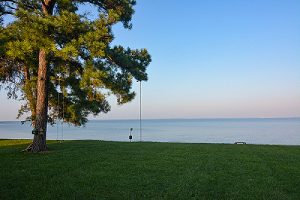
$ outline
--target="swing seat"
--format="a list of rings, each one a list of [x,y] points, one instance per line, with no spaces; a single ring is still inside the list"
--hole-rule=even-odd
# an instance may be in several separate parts
[[[246,144],[246,142],[236,142],[233,144]]]

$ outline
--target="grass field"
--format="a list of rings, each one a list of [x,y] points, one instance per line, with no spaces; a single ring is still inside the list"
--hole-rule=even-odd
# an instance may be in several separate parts
[[[20,152],[30,142],[25,140],[0,140],[0,199],[132,199],[273,199],[300,199],[300,146],[273,146],[251,145],[195,144],[151,143],[135,143],[88,141],[66,141],[62,144],[52,141],[48,143],[50,151],[45,153],[33,154]]]

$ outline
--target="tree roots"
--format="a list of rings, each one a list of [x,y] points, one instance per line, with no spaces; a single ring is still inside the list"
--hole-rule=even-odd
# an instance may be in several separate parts
[[[27,146],[24,150],[21,151],[23,152],[32,152],[33,143],[31,143],[31,144]]]

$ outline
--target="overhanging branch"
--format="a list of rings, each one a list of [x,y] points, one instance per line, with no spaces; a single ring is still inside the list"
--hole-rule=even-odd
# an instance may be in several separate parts
[[[10,15],[14,15],[14,12],[10,11],[2,11],[1,13],[0,11],[0,16],[7,15],[7,14]]]

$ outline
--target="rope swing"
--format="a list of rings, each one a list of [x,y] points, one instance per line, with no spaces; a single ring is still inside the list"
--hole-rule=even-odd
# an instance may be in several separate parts
[[[57,95],[57,103],[58,111],[56,123],[57,131],[57,135],[56,140],[60,142],[61,144],[64,140],[64,131],[63,127],[64,121],[64,85],[61,91],[62,91],[62,121],[60,117],[59,119],[60,102],[60,95],[58,90]],[[59,88],[61,85],[61,74],[62,74],[59,66],[59,75],[60,73],[58,80],[59,83],[58,84]],[[59,123],[60,121],[61,129],[61,140],[59,140]]]

